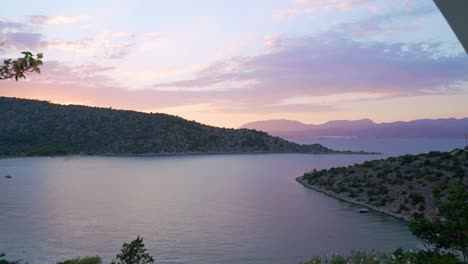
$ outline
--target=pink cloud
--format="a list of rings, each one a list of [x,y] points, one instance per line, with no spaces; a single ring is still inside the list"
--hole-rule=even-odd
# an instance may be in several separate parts
[[[46,61],[41,76],[34,75],[21,82],[1,82],[0,95],[49,100],[65,103],[72,102],[91,105],[140,110],[153,109],[160,109],[193,105],[208,105],[213,111],[235,113],[269,113],[328,112],[340,110],[339,102],[323,103],[312,100],[308,102],[284,103],[288,99],[302,97],[323,97],[344,94],[380,94],[378,100],[382,98],[440,94],[466,93],[468,78],[468,63],[466,56],[440,57],[434,56],[439,48],[438,44],[431,45],[418,43],[411,45],[402,43],[364,42],[354,41],[339,34],[340,26],[332,31],[313,36],[293,38],[280,37],[269,40],[273,47],[278,47],[260,55],[237,57],[218,61],[198,71],[195,78],[165,83],[157,83],[145,89],[130,90],[115,82],[111,75],[118,72],[116,68],[93,65],[70,65],[58,62]],[[19,39],[19,43],[38,43],[24,39]]]
[[[305,7],[310,14],[319,10],[333,10],[348,11],[360,8],[364,8],[376,12],[376,8],[375,1],[363,0],[323,0],[319,1],[315,0],[295,0],[296,3]]]
[[[44,46],[43,35],[39,33],[30,32],[30,27],[26,24],[4,20],[0,20],[0,43],[2,43],[2,47],[6,49],[33,49]]]
[[[5,48],[12,48],[30,50],[28,49],[35,50],[45,45],[45,43],[43,40],[43,35],[39,33],[21,32],[11,32],[4,34],[0,34],[0,36],[3,40]]]
[[[411,46],[401,43],[389,44],[377,42],[363,43],[340,37],[332,33],[310,37],[289,39],[282,49],[257,56],[234,58],[216,63],[199,72],[197,78],[169,83],[159,83],[154,85],[155,88],[172,87],[189,90],[193,88],[214,86],[227,81],[240,83],[250,81],[250,85],[237,88],[242,92],[249,93],[258,100],[262,95],[272,94],[278,98],[306,95],[318,96],[352,92],[380,92],[392,96],[403,96],[419,94],[429,91],[435,92],[442,91],[446,92],[455,91],[458,83],[468,81],[468,62],[464,56],[434,58],[432,52],[437,49],[438,45],[415,44]]]
[[[361,9],[369,10],[373,13],[377,13],[378,8],[375,1],[365,0],[294,0],[292,6],[283,10],[281,10],[273,14],[272,18],[276,21],[282,21],[289,18],[297,16],[301,14],[314,14],[321,11],[325,12],[336,11],[347,12],[356,10]]]
[[[28,16],[29,21],[30,21],[35,24],[44,25],[52,25],[65,24],[69,24],[87,20],[87,16],[53,16],[35,15],[31,15],[33,16]]]

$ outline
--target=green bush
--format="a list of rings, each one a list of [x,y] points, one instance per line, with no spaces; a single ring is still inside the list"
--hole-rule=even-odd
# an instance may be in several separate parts
[[[441,197],[441,191],[438,187],[434,187],[432,191],[433,197],[437,200],[439,200]]]
[[[425,199],[423,195],[419,193],[414,192],[410,194],[410,197],[413,205],[418,205],[416,204],[424,203],[425,201]]]
[[[117,260],[112,262],[112,264],[143,264],[154,263],[154,258],[146,252],[146,249],[143,243],[143,238],[139,236],[136,239],[129,243],[124,243],[122,247],[121,252],[116,256]]]
[[[407,155],[402,156],[402,163],[404,164],[408,164],[413,162],[416,158],[415,156],[407,154]]]
[[[453,254],[445,254],[434,251],[405,251],[401,249],[398,249],[393,252],[385,254],[380,254],[373,252],[369,252],[361,251],[353,252],[348,256],[338,255],[334,255],[330,257],[314,257],[305,262],[301,262],[301,264],[374,264],[459,264],[463,263]]]

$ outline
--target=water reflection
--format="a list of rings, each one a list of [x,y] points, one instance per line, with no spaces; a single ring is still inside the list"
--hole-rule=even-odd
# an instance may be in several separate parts
[[[383,156],[363,155],[323,155],[278,154],[274,155],[217,155],[173,157],[88,157],[0,159],[0,173],[10,173],[14,178],[0,181],[0,248],[14,259],[24,259],[32,263],[43,263],[79,256],[100,254],[106,261],[114,257],[123,242],[142,234],[151,253],[155,255],[159,263],[296,263],[311,256],[328,254],[332,251],[346,253],[354,249],[390,250],[399,247],[417,247],[418,243],[403,222],[378,213],[362,214],[356,213],[357,207],[302,187],[293,179],[309,170],[358,163]]]

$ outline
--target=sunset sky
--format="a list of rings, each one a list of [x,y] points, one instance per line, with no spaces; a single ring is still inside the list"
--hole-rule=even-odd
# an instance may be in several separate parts
[[[39,1],[4,1],[0,15],[0,42],[5,42],[0,48],[0,58],[18,57],[23,50],[45,53],[43,74],[28,77],[25,81],[0,81],[0,96],[6,96],[46,100],[66,104],[78,104],[174,114],[189,119],[216,126],[236,127],[251,121],[282,118],[298,120],[307,123],[321,123],[329,120],[370,118],[378,122],[427,118],[468,117],[468,58],[445,20],[432,1],[388,0],[258,0],[253,1],[153,0],[72,1],[43,0]]]

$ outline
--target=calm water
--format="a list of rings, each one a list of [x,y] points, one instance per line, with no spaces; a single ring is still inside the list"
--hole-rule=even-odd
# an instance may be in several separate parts
[[[392,150],[382,155],[313,155],[291,154],[175,156],[169,157],[74,157],[3,159],[0,163],[0,252],[6,252],[9,259],[24,259],[32,263],[51,263],[73,257],[98,254],[108,261],[119,251],[122,243],[134,239],[138,234],[143,236],[147,247],[160,263],[295,263],[315,255],[325,255],[334,252],[347,253],[351,250],[364,249],[390,250],[398,247],[415,248],[418,244],[403,222],[378,213],[356,214],[357,207],[331,198],[303,187],[293,179],[306,171],[356,163],[385,156],[423,151],[430,149],[450,149],[463,144],[462,140],[420,141],[395,141],[383,143],[372,141],[342,142],[342,146],[381,151]],[[337,147],[337,141],[326,146]],[[12,179],[2,177],[11,173]]]

